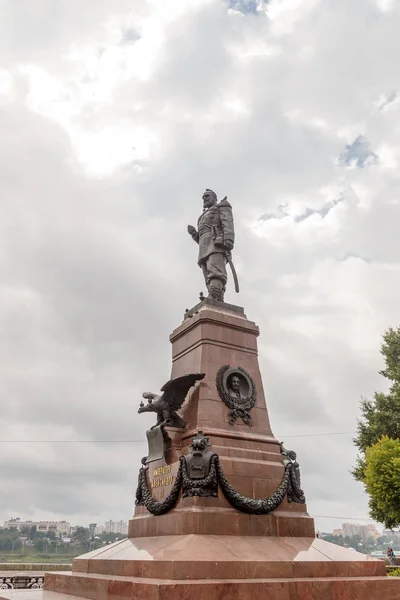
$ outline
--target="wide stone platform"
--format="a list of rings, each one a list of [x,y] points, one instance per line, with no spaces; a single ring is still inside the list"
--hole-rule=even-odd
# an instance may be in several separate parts
[[[75,559],[70,573],[47,573],[42,600],[64,600],[64,596],[97,600],[354,600],[400,600],[400,579],[387,577],[384,562],[315,538],[314,520],[308,515],[306,504],[288,502],[286,498],[269,514],[250,514],[235,510],[219,489],[218,497],[180,497],[175,508],[161,516],[154,516],[143,506],[137,506],[130,522],[127,539]],[[195,307],[172,334],[172,378],[192,373],[205,373],[205,377],[188,395],[180,413],[187,423],[186,429],[168,429],[165,458],[151,463],[146,477],[154,499],[161,501],[169,495],[178,471],[180,456],[188,454],[192,438],[200,430],[207,436],[229,483],[241,495],[251,499],[270,497],[281,483],[285,470],[279,442],[271,430],[257,354],[258,326],[246,318],[243,310],[229,305],[204,301]],[[251,411],[252,427],[237,419],[232,425],[228,408],[221,398],[217,386],[217,373],[225,366],[244,369],[257,389],[257,400]]]

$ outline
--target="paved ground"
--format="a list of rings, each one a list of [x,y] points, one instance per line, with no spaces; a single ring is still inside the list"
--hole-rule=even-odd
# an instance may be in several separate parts
[[[0,590],[0,600],[43,600],[43,591],[41,590]]]
[[[55,593],[50,591],[34,590],[0,590],[0,600],[84,600],[79,597],[62,594]]]
[[[29,576],[30,577],[43,577],[46,571],[44,570],[40,571],[34,570],[36,571],[32,571],[24,569],[19,569],[21,570],[9,570],[11,571],[0,570],[0,577],[11,577],[18,574],[25,574]]]

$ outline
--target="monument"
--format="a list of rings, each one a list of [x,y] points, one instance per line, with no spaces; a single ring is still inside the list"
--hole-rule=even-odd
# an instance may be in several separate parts
[[[224,302],[228,264],[233,267],[231,255],[235,240],[232,208],[225,197],[219,204],[214,191],[207,190],[203,196],[204,209],[196,228],[189,226],[188,231],[199,247],[198,263],[202,270],[208,294],[184,314],[183,320],[171,334],[172,354],[171,380],[163,386],[160,396],[146,391],[138,412],[155,412],[155,424],[147,433],[149,450],[137,467],[138,477],[134,514],[129,524],[128,538],[75,559],[71,573],[47,573],[43,595],[44,600],[60,600],[69,596],[99,600],[145,599],[150,600],[296,600],[368,600],[382,597],[388,600],[400,599],[400,581],[386,576],[384,562],[315,538],[314,520],[308,514],[296,453],[287,449],[272,434],[257,353],[258,326],[246,317],[243,308]],[[233,268],[233,280],[238,291],[236,274]]]

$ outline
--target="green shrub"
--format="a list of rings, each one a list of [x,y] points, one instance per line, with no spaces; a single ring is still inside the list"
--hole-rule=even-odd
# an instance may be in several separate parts
[[[400,577],[400,568],[396,568],[391,571],[388,572],[388,576]]]

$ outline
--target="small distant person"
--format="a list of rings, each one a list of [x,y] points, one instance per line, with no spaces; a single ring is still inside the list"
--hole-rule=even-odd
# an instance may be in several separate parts
[[[394,550],[390,547],[388,547],[387,551],[387,555],[389,559],[391,566],[396,566]]]

